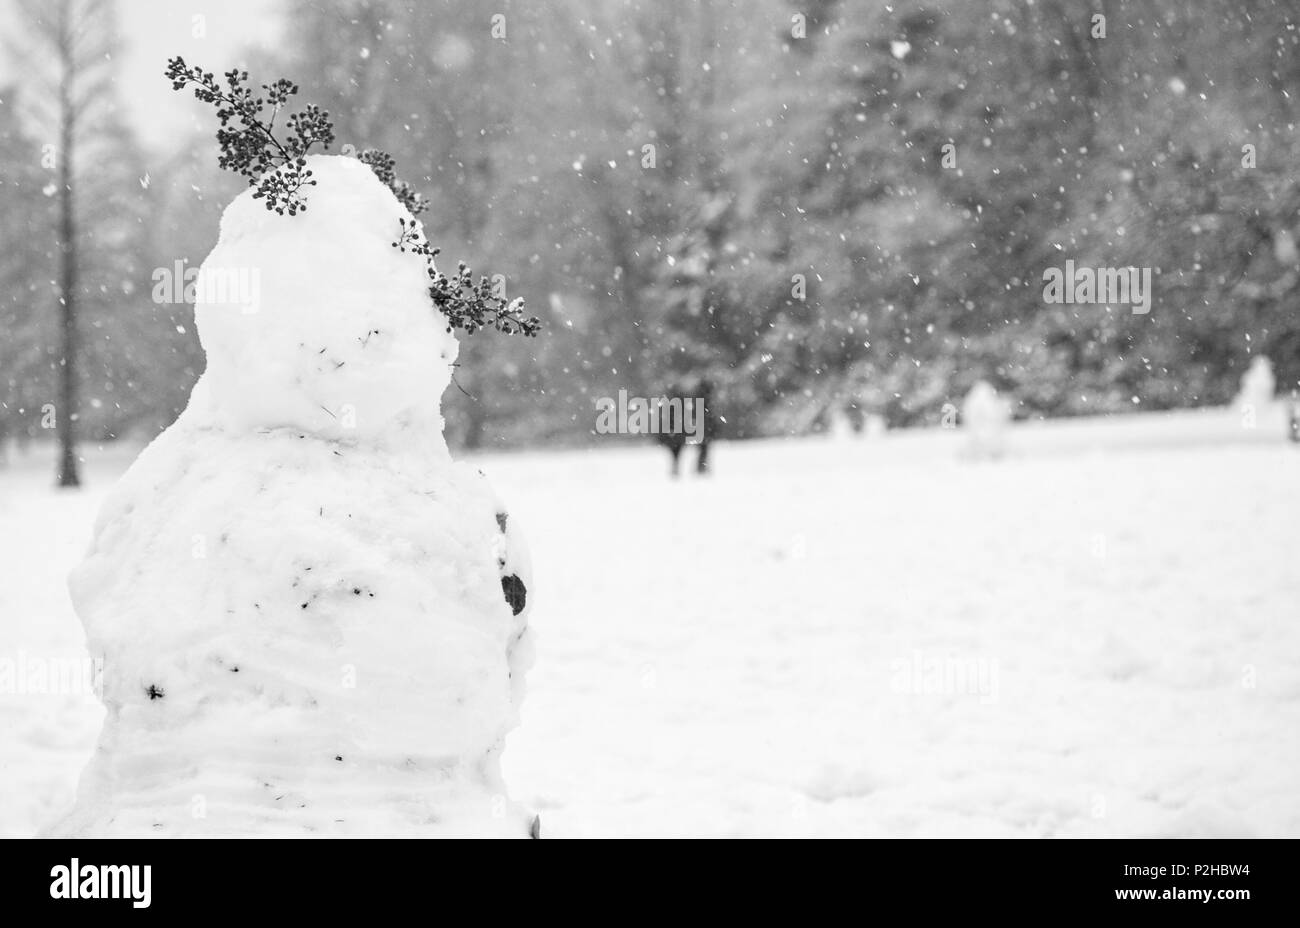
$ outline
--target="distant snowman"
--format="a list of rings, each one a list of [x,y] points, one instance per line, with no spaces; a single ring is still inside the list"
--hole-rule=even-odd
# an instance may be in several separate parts
[[[1234,401],[1234,408],[1241,414],[1243,426],[1254,429],[1258,418],[1273,407],[1276,384],[1276,380],[1270,360],[1262,355],[1256,355],[1241,380],[1239,391]]]
[[[826,433],[832,440],[841,441],[853,439],[857,436],[852,422],[846,410],[836,405],[828,411]]]
[[[528,556],[516,526],[480,473],[450,459],[439,404],[458,352],[457,340],[429,301],[424,263],[393,247],[399,223],[416,221],[366,164],[349,157],[311,156],[310,209],[291,219],[268,211],[249,189],[235,199],[222,216],[219,242],[201,267],[195,317],[208,365],[180,418],[142,453],[102,506],[89,553],[70,581],[92,654],[103,659],[104,728],[72,809],[50,832],[65,835],[310,835],[529,836],[534,817],[507,799],[498,764],[506,735],[514,727],[532,652],[526,623],[532,588]],[[211,286],[217,278],[241,273],[256,292]]]
[[[1001,457],[1005,451],[1005,437],[1008,423],[1011,417],[1010,404],[998,394],[995,387],[981,379],[971,389],[964,400],[961,413],[961,423],[966,435],[966,454],[977,459],[991,459]]]

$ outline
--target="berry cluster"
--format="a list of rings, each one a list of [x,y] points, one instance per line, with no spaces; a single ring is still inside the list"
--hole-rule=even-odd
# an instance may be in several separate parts
[[[247,71],[232,70],[225,73],[226,87],[222,87],[213,74],[187,65],[180,56],[170,60],[165,74],[176,91],[193,84],[195,97],[202,102],[216,105],[220,125],[216,136],[220,147],[219,166],[244,176],[256,189],[253,196],[267,200],[267,208],[281,214],[295,215],[307,208],[303,187],[314,185],[304,157],[315,144],[327,149],[334,139],[333,128],[327,113],[312,104],[288,117],[284,140],[277,138],[273,131],[276,118],[298,90],[297,85],[284,79],[262,86],[263,97],[247,86]]]
[[[397,178],[395,172],[395,160],[391,155],[376,149],[368,149],[358,154],[358,159],[369,166],[376,175],[393,193],[412,216],[417,216],[428,208],[428,201],[418,193],[407,183]]]
[[[491,327],[504,334],[521,334],[527,337],[537,336],[541,322],[536,316],[523,316],[524,300],[520,298],[510,301],[497,293],[496,289],[485,275],[474,282],[472,270],[463,262],[459,262],[456,276],[448,276],[436,270],[435,259],[441,250],[431,246],[413,219],[409,224],[399,216],[400,236],[391,245],[404,253],[408,250],[425,258],[430,281],[429,294],[433,303],[448,320],[447,332],[459,327],[470,336],[482,328]]]

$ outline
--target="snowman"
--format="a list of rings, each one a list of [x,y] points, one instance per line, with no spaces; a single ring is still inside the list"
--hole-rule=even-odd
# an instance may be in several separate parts
[[[1010,407],[1006,400],[999,396],[995,388],[985,380],[979,380],[970,390],[963,403],[961,416],[962,424],[967,433],[967,454],[974,458],[998,458],[1004,453],[1005,433],[1011,414]]]
[[[852,422],[847,411],[843,407],[835,406],[830,409],[827,415],[828,422],[826,431],[828,436],[833,440],[838,441],[850,440],[856,436]]]
[[[531,649],[526,622],[532,585],[528,557],[513,520],[478,471],[452,461],[444,440],[439,398],[449,383],[458,342],[429,300],[425,264],[393,244],[400,227],[417,222],[373,171],[355,158],[313,155],[309,209],[291,218],[271,212],[247,190],[225,209],[218,243],[198,274],[195,319],[208,364],[182,416],[143,452],[103,504],[87,556],[69,586],[92,653],[103,659],[104,728],[70,811],[49,831],[64,835],[310,835],[527,836],[537,828],[533,816],[508,799],[499,767],[505,736],[515,726]]]
[[[1239,391],[1234,401],[1234,406],[1241,415],[1244,427],[1253,428],[1259,415],[1273,406],[1276,381],[1270,360],[1263,355],[1256,355],[1241,380]]]

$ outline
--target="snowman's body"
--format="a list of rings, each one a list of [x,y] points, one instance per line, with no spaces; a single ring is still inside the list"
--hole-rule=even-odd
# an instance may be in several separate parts
[[[527,556],[507,515],[480,474],[449,459],[439,405],[458,346],[428,299],[423,259],[392,247],[408,214],[365,165],[352,159],[315,157],[307,212],[279,217],[245,192],[224,213],[220,240],[201,272],[196,320],[209,363],[182,417],[143,453],[107,500],[96,526],[92,549],[70,583],[92,652],[104,658],[105,727],[72,811],[53,831],[80,834],[309,834],[528,835],[530,815],[507,801],[497,763],[506,733],[515,725],[528,661],[526,592],[531,586]],[[204,276],[252,271],[256,300],[205,301]]]

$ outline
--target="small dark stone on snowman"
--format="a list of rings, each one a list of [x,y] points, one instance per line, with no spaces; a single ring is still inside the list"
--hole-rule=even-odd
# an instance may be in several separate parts
[[[513,615],[518,615],[524,608],[526,601],[526,587],[518,575],[512,574],[502,578],[501,582],[505,600],[512,610]]]

